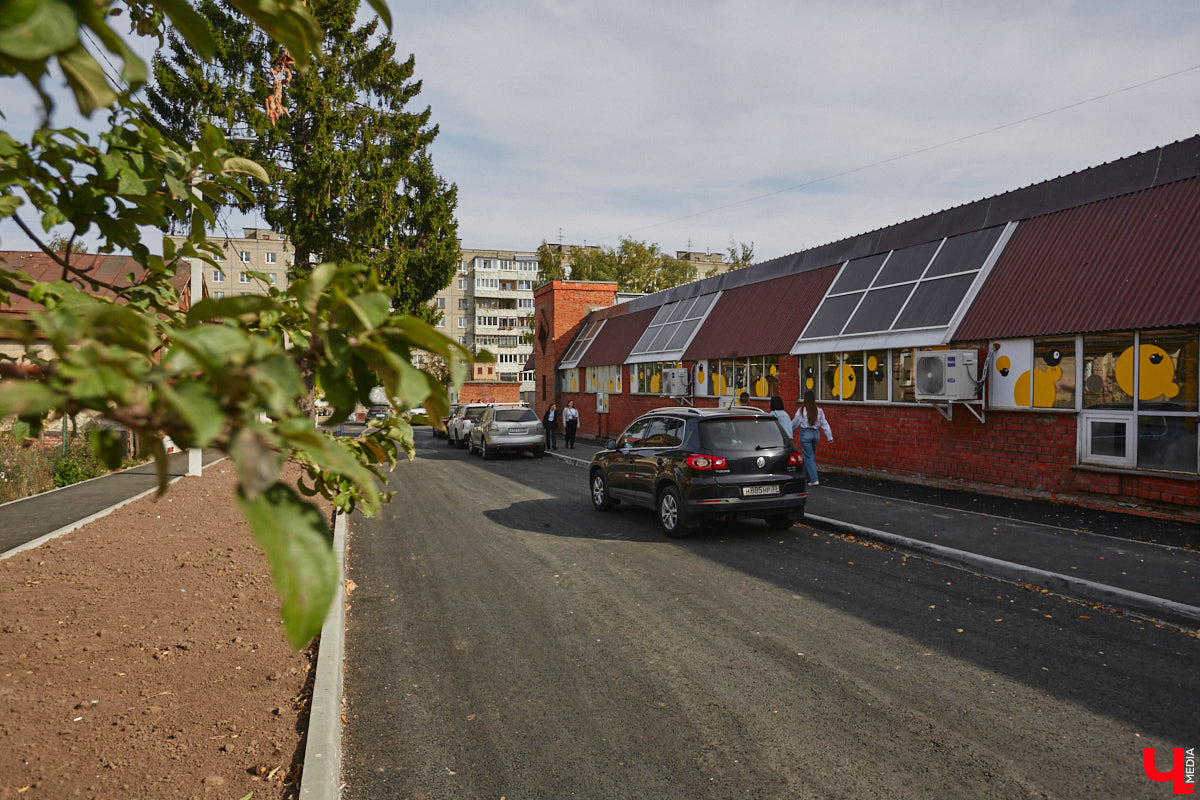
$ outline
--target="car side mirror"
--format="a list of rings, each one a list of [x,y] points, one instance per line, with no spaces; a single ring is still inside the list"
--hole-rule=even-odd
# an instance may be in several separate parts
[[[616,448],[616,439],[608,439],[605,444],[605,449],[612,450]]]

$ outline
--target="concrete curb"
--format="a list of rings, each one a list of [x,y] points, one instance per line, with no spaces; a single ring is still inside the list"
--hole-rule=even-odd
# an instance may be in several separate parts
[[[571,466],[582,468],[587,468],[590,463],[590,458],[584,459],[574,456],[562,454],[552,451],[547,451],[546,455],[566,462]]]
[[[805,520],[825,527],[880,541],[901,550],[905,550],[941,563],[979,573],[1019,585],[1034,584],[1065,598],[1111,605],[1150,619],[1189,629],[1200,629],[1200,608],[1154,596],[1110,586],[1079,578],[963,551],[825,517],[808,514]]]
[[[304,800],[336,800],[340,794],[343,668],[345,633],[345,553],[347,530],[347,515],[338,512],[335,519],[333,548],[337,561],[337,585],[334,598],[322,628],[303,764],[299,799]]]
[[[76,530],[91,522],[106,516],[125,506],[157,492],[157,487],[153,487],[102,510],[20,545],[0,554],[0,560],[4,560],[20,553],[37,547],[47,542]],[[226,457],[222,457],[202,466],[202,470],[224,461]],[[187,476],[177,476],[168,481],[168,486],[172,485]],[[92,480],[98,480],[106,476],[101,476]],[[39,497],[47,493],[30,496]],[[60,489],[50,491],[60,491]]]

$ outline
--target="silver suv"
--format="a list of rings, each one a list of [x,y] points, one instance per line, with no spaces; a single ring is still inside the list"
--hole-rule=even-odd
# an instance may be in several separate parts
[[[479,452],[487,460],[505,451],[529,450],[535,458],[543,458],[545,446],[544,428],[535,412],[524,406],[497,406],[488,406],[470,431],[469,450],[473,453]]]

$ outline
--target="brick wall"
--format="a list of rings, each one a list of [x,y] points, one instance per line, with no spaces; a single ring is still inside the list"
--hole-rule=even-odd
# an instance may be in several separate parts
[[[569,398],[556,396],[554,368],[569,347],[585,317],[593,308],[607,308],[615,303],[618,286],[615,282],[561,281],[557,280],[542,285],[534,291],[534,353],[536,369],[535,407],[540,416],[551,402],[557,402],[561,408]],[[595,396],[588,395],[593,413],[595,408]],[[576,396],[576,406],[583,412],[584,406]]]
[[[458,398],[458,403],[520,403],[520,384],[515,382],[479,381],[471,381],[463,384],[459,391]]]
[[[832,445],[822,438],[818,451],[818,463],[835,471],[1020,498],[1028,498],[1200,522],[1200,479],[1196,477],[1077,466],[1077,417],[1073,413],[986,410],[986,423],[981,423],[963,407],[956,408],[950,421],[929,405],[871,405],[855,403],[822,403],[835,438]],[[624,394],[609,394],[609,414],[597,414],[595,394],[565,393],[554,399],[561,406],[572,399],[580,413],[579,436],[603,440],[617,436],[638,414],[677,402],[662,396],[629,394],[629,367],[623,367]],[[559,304],[559,324],[578,315],[552,356],[537,355],[539,415],[545,407],[541,392],[544,376],[553,387],[552,370],[586,312],[587,295],[568,298],[571,305]],[[779,360],[780,391],[789,414],[795,414],[800,393],[798,358],[782,355]],[[696,407],[714,407],[719,401],[713,398],[694,398]],[[751,404],[768,410],[766,399],[752,399]],[[540,313],[545,298],[536,301]]]

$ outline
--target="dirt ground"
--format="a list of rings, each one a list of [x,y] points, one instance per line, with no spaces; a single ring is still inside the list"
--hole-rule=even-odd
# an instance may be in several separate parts
[[[87,798],[295,798],[316,653],[292,651],[279,620],[279,605],[266,563],[234,501],[234,469],[227,461],[206,468],[203,477],[181,479],[159,500],[143,499],[40,547],[0,562],[0,800]]]

